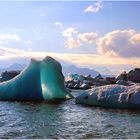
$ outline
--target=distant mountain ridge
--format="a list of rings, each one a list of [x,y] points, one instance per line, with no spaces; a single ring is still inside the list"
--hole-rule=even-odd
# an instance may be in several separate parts
[[[10,66],[9,67],[0,69],[0,73],[4,71],[12,71],[13,70],[18,71],[19,69],[19,71],[23,70],[26,66],[26,64],[23,64],[15,63]]]
[[[23,70],[26,66],[26,64],[23,64],[16,63],[12,64],[9,68],[8,66],[8,70]]]
[[[94,77],[98,75],[99,73],[100,72],[91,69],[85,68],[80,68],[74,65],[69,65],[71,66],[63,66],[62,69],[64,76],[66,76],[70,73],[75,73],[85,75],[89,75],[89,74]]]

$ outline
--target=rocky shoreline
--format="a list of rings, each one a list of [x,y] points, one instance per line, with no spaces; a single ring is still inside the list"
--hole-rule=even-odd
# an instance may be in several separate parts
[[[101,74],[100,74],[95,77],[91,77],[91,75],[85,76],[77,74],[69,74],[67,78],[66,79],[65,84],[67,88],[74,89],[80,89],[84,90],[91,89],[91,88],[100,86],[116,84],[120,85],[129,86],[133,84],[134,83],[140,83],[140,68],[134,68],[136,69],[132,70],[129,72],[128,73],[124,72],[115,77],[107,77],[103,78]]]

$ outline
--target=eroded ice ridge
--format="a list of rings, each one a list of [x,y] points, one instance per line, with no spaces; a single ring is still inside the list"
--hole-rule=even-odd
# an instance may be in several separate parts
[[[24,70],[17,76],[9,81],[3,82],[0,85],[0,100],[8,100],[13,101],[11,100],[24,101],[39,101],[44,100],[51,101],[59,99],[64,99],[72,97],[72,96],[67,90],[65,87],[64,82],[64,77],[62,73],[62,68],[60,63],[54,59],[48,56],[46,58],[41,61],[31,60],[31,61],[28,67]]]
[[[85,104],[89,105],[105,107],[114,108],[133,108],[140,109],[140,86],[139,84],[135,84],[130,86],[117,85],[117,84],[115,85],[109,85],[98,87],[96,87],[90,90],[84,92],[76,98],[76,103]]]

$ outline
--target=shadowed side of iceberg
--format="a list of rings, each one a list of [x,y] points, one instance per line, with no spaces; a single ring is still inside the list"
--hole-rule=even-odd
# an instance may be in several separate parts
[[[40,84],[41,84],[40,79],[40,62],[32,59],[28,67],[24,70],[17,76],[9,81],[3,82],[0,85],[0,100],[16,100],[20,101],[31,100],[43,100],[42,91]]]
[[[4,100],[13,101],[13,100],[20,101],[41,101],[45,100],[50,101],[57,99],[62,99],[71,98],[72,96],[67,90],[65,87],[64,82],[64,77],[61,71],[62,70],[61,65],[61,64],[52,58],[50,57],[46,57],[45,59],[41,61],[37,61],[32,59],[28,67],[24,70],[17,76],[9,81],[3,82],[0,85],[0,100]]]

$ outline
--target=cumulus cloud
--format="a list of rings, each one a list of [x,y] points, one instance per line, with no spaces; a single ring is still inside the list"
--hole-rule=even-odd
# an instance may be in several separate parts
[[[96,13],[103,8],[103,5],[101,1],[98,1],[96,2],[92,5],[88,6],[84,11],[85,13],[88,12],[92,13]]]
[[[79,47],[83,45],[83,43],[91,43],[91,44],[96,42],[97,38],[98,38],[98,34],[94,32],[83,33],[79,33],[75,28],[69,28],[65,29],[62,33],[65,38],[66,38],[65,45],[66,47],[70,48],[70,49]]]
[[[78,31],[74,28],[70,27],[72,28],[69,28],[65,29],[62,33],[63,36],[67,38],[66,39],[65,43],[64,43],[66,47],[71,48],[69,49],[80,47],[81,43],[79,39],[77,37]]]
[[[54,25],[59,27],[63,27],[63,24],[60,22],[54,22]]]
[[[85,46],[89,44],[96,46],[97,51],[100,55],[104,54],[105,55],[116,57],[140,57],[140,33],[136,31],[131,29],[129,30],[115,30],[105,34],[103,36],[99,36],[99,34],[95,32],[88,32],[82,33],[78,31],[74,28],[69,28],[63,31],[63,35],[65,38],[65,44],[68,48],[72,49],[73,48],[81,47]]]
[[[130,57],[140,57],[140,33],[139,33],[134,30],[117,30],[113,31],[104,35],[104,36],[99,38],[98,40],[97,47],[98,51],[102,54],[111,54],[113,56]]]
[[[69,37],[65,43],[65,46],[71,49],[74,48],[80,47],[81,43],[79,39],[75,39],[71,37],[70,38]]]
[[[62,32],[63,36],[64,36],[69,38],[73,36],[79,32],[74,28],[71,27],[66,29]]]
[[[80,33],[78,36],[78,37],[81,41],[91,43],[91,44],[96,42],[98,38],[98,34],[94,32],[89,32],[87,33]]]

